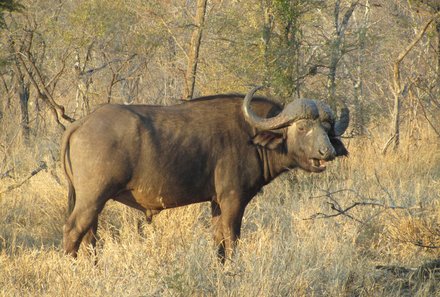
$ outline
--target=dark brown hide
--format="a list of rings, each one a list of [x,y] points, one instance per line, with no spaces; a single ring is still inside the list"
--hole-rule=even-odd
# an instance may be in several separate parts
[[[71,125],[64,135],[62,147],[62,157],[69,183],[69,204],[70,214],[64,227],[64,250],[75,257],[83,237],[86,243],[94,245],[99,214],[108,200],[113,199],[144,212],[149,220],[161,210],[211,200],[214,228],[214,237],[221,257],[229,256],[240,233],[241,222],[246,205],[262,187],[284,171],[298,166],[309,171],[319,172],[325,169],[323,162],[334,158],[338,152],[331,144],[325,125],[318,117],[298,120],[279,130],[260,131],[244,120],[242,111],[243,95],[219,95],[199,99],[173,106],[123,105],[105,105],[83,119]],[[269,100],[260,98],[253,100],[250,106],[257,116],[265,118],[278,114],[282,109],[280,105]]]

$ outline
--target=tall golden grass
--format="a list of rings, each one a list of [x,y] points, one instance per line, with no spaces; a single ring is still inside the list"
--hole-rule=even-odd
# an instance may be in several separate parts
[[[56,162],[45,171],[40,172],[16,189],[4,192],[0,198],[0,296],[440,296],[439,274],[434,270],[417,270],[422,264],[440,258],[440,154],[438,137],[426,128],[417,141],[404,138],[398,151],[382,155],[381,150],[388,134],[373,130],[369,137],[345,139],[351,156],[334,161],[323,174],[312,174],[296,171],[284,175],[266,187],[248,206],[243,222],[242,235],[236,256],[224,266],[218,263],[211,235],[209,204],[200,204],[164,211],[155,217],[152,224],[145,224],[141,213],[110,201],[100,217],[97,266],[83,251],[76,261],[64,255],[61,248],[62,232],[67,201],[65,181],[60,165]],[[16,163],[28,163],[30,169],[35,163],[37,148],[24,154],[18,149],[9,157]],[[0,186],[0,193],[16,181],[3,177]],[[345,213],[342,210],[359,203]]]

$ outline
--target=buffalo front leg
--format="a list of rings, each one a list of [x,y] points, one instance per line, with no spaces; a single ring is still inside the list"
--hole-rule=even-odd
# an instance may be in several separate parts
[[[224,263],[225,259],[225,249],[223,233],[222,231],[221,212],[220,206],[216,200],[214,199],[211,203],[212,222],[214,239],[215,244],[217,247],[217,254],[221,262]]]
[[[230,197],[224,198],[220,201],[221,215],[221,224],[225,257],[227,259],[231,259],[237,242],[240,236],[242,220],[244,211],[246,205],[235,195],[231,195]]]

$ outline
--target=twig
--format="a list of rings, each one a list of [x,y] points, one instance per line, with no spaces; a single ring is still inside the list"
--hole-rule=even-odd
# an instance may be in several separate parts
[[[358,194],[358,192],[352,189],[339,189],[341,190],[336,190],[332,192],[331,192],[327,190],[321,190],[327,193],[323,195],[314,196],[308,197],[311,199],[326,197],[328,197],[334,194],[336,194],[342,192],[352,192],[356,194],[358,196],[360,196],[360,194]]]
[[[384,148],[382,150],[382,155],[385,155],[389,146],[392,142],[397,136],[398,135],[394,133],[389,139],[384,146]]]
[[[182,52],[185,55],[186,59],[189,59],[188,53],[186,52],[184,48],[180,43],[175,35],[172,31],[170,27],[164,19],[163,17],[151,11],[151,12],[154,16],[159,17],[162,24],[166,29],[171,37]]]
[[[439,132],[429,118],[426,112],[425,108],[421,99],[419,96],[416,96],[419,102],[423,113],[425,118],[431,127],[437,135],[438,136],[440,137],[440,130]]]
[[[416,246],[429,249],[439,249],[440,247],[439,245],[426,245],[420,242],[415,242],[409,241],[409,243],[411,243],[415,245]]]
[[[386,193],[390,201],[392,201],[393,205],[395,203],[393,198],[389,191],[382,185],[377,174],[377,172],[375,169],[374,175],[377,183],[383,192]]]
[[[3,173],[0,174],[0,179],[6,178],[7,177],[11,178],[10,172],[11,173],[14,169],[15,168],[10,168],[12,169],[9,169]]]

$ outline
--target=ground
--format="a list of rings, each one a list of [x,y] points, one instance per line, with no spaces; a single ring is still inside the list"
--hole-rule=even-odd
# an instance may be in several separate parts
[[[323,174],[312,174],[296,171],[284,175],[266,187],[250,204],[246,210],[240,243],[235,257],[223,267],[217,260],[211,234],[209,204],[205,203],[164,211],[154,217],[152,224],[146,224],[143,214],[114,202],[108,204],[100,218],[97,266],[82,250],[77,261],[64,255],[61,248],[62,231],[67,203],[66,183],[59,163],[55,161],[14,189],[5,191],[10,186],[19,183],[20,179],[2,178],[0,187],[0,296],[440,296],[440,274],[434,262],[440,258],[440,167],[439,144],[428,136],[423,144],[416,146],[403,142],[399,152],[382,155],[380,147],[387,140],[379,137],[373,141],[367,138],[345,139],[351,156],[333,162]],[[425,263],[434,263],[430,269],[423,269]]]

